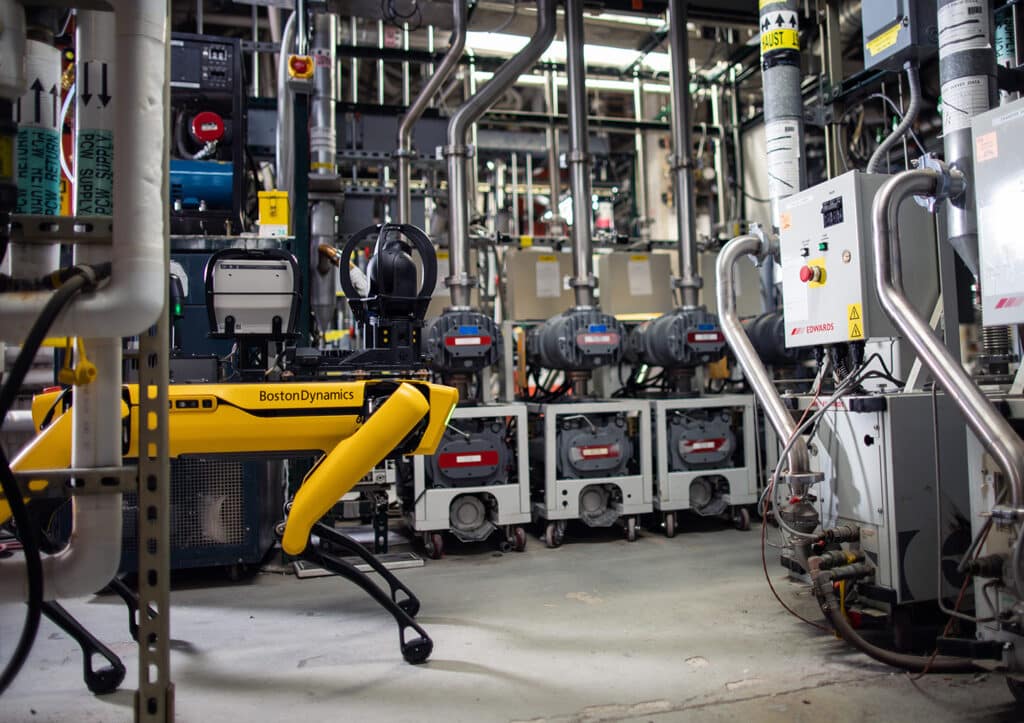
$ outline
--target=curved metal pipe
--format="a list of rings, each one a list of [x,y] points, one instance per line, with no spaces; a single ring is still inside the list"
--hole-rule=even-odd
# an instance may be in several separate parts
[[[749,384],[765,409],[766,415],[781,440],[788,440],[795,435],[796,426],[788,410],[784,405],[767,371],[755,351],[740,321],[736,310],[733,269],[737,261],[744,256],[751,255],[763,259],[770,255],[771,250],[755,235],[748,234],[735,237],[725,245],[719,255],[716,267],[716,295],[720,326],[733,352],[741,364]],[[805,440],[797,436],[788,455],[788,474],[793,475],[809,473],[809,459]]]
[[[554,38],[556,31],[556,0],[537,0],[537,25],[534,35],[521,51],[501,65],[490,81],[460,107],[451,118],[448,127],[448,144],[445,150],[448,168],[450,275],[445,281],[450,290],[453,307],[468,308],[470,303],[470,291],[475,282],[469,272],[470,260],[468,237],[469,211],[467,181],[467,167],[470,151],[466,144],[467,132],[516,80],[536,63]]]
[[[1024,444],[1011,426],[932,332],[928,324],[911,305],[903,292],[897,225],[899,206],[905,200],[914,194],[935,195],[944,177],[930,168],[903,172],[893,177],[881,187],[873,203],[873,241],[875,257],[875,283],[882,307],[907,338],[922,361],[961,410],[968,425],[1005,473],[1010,485],[1010,504],[1014,512],[1020,510],[1024,501]],[[963,180],[958,171],[952,171],[954,181],[962,186]]]
[[[453,0],[453,33],[450,46],[437,70],[428,80],[407,110],[400,123],[398,131],[398,167],[396,180],[398,202],[397,223],[411,224],[411,195],[410,184],[412,153],[412,134],[413,128],[435,95],[457,67],[465,49],[468,21],[467,0]]]

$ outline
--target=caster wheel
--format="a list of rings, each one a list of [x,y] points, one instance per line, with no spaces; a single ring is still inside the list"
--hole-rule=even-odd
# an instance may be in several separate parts
[[[86,677],[86,684],[91,693],[95,695],[104,695],[112,693],[116,691],[125,678],[126,670],[123,666],[109,666],[93,672]]]
[[[549,522],[545,529],[545,543],[548,548],[557,548],[562,544],[564,535],[563,529],[556,522]]]
[[[667,512],[664,517],[664,533],[667,538],[673,538],[676,534],[676,525],[677,517],[675,512]]]
[[[527,538],[525,530],[521,527],[518,526],[514,528],[512,536],[512,549],[517,552],[525,552],[527,545]]]
[[[438,532],[432,533],[424,533],[424,546],[427,554],[431,559],[438,560],[442,558],[444,553],[444,544],[442,535]]]
[[[409,598],[405,598],[396,602],[397,606],[405,612],[411,617],[415,618],[420,609],[420,604],[417,599]]]
[[[744,531],[748,531],[750,528],[751,520],[749,511],[745,508],[739,508],[737,512],[734,515],[733,522],[737,530]]]
[[[403,657],[409,664],[420,664],[425,662],[431,656],[433,644],[430,639],[419,637],[402,644],[401,648]]]
[[[635,516],[631,516],[627,518],[626,525],[626,537],[629,542],[635,542],[637,538],[637,520]]]

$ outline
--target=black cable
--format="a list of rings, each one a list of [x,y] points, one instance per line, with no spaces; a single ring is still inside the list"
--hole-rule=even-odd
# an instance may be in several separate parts
[[[19,538],[22,542],[26,565],[28,595],[25,619],[15,650],[0,676],[0,696],[4,692],[20,671],[30,652],[35,640],[42,612],[43,600],[43,572],[38,533],[30,518],[26,507],[4,451],[0,447],[0,484],[17,528]]]
[[[0,447],[0,487],[9,506],[25,554],[28,595],[25,622],[15,650],[0,676],[0,695],[4,692],[20,671],[35,641],[43,606],[43,573],[38,532],[29,515],[14,474],[4,451]],[[91,267],[76,267],[77,272],[52,294],[27,335],[16,360],[0,391],[0,420],[5,419],[50,328],[58,316],[77,294],[96,283],[99,277],[97,270]],[[108,266],[104,275],[109,274]]]
[[[771,203],[771,198],[761,198],[748,193],[743,185],[737,182],[733,181],[731,185],[739,191],[746,198],[751,201],[761,203]]]

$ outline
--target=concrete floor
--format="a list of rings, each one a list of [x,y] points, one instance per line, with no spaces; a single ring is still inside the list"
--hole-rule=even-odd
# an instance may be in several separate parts
[[[430,663],[414,667],[401,661],[393,621],[350,583],[329,578],[303,580],[265,573],[242,585],[208,580],[178,585],[172,597],[173,674],[178,721],[296,721],[304,717],[350,721],[824,721],[1020,721],[1003,680],[996,676],[932,677],[916,683],[849,650],[843,643],[808,628],[781,609],[768,590],[761,574],[757,530],[745,533],[704,524],[671,540],[647,532],[633,545],[610,532],[549,551],[532,536],[528,552],[501,555],[483,547],[455,549],[443,560],[400,573],[423,601],[419,619],[436,643]],[[81,681],[80,656],[75,645],[45,619],[27,667],[0,701],[0,721],[129,721],[137,673],[134,643],[128,637],[124,610],[114,597],[68,601],[67,607],[121,655],[129,670],[123,690],[101,698],[90,696]],[[6,660],[20,624],[22,608],[0,606],[0,658]],[[815,608],[800,588],[777,576],[783,593],[810,616]]]

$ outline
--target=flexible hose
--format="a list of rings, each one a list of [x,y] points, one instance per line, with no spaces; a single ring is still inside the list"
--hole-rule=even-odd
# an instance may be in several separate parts
[[[817,577],[813,585],[813,590],[823,613],[838,635],[850,645],[878,662],[913,673],[959,674],[985,672],[985,670],[968,659],[934,656],[920,656],[899,653],[882,648],[867,641],[855,630],[841,611],[833,590],[831,576],[826,573]]]
[[[866,169],[866,173],[876,173],[884,160],[888,157],[888,153],[896,144],[910,129],[918,116],[922,103],[922,95],[918,70],[916,66],[908,62],[905,66],[910,94],[909,106],[900,123],[882,142],[871,156]]]

